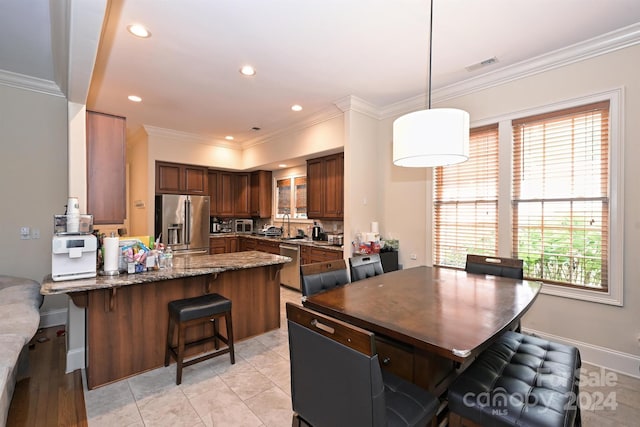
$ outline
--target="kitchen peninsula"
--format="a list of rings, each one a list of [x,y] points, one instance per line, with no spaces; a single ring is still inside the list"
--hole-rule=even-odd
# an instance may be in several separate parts
[[[167,305],[169,301],[211,293],[217,293],[231,299],[234,336],[236,342],[280,327],[280,306],[279,275],[282,265],[292,260],[287,257],[255,251],[225,254],[175,257],[173,268],[134,274],[123,274],[115,277],[101,276],[89,279],[54,282],[49,275],[44,279],[41,288],[42,295],[68,294],[76,306],[86,308],[86,364],[87,384],[90,389],[163,366],[167,329]],[[186,339],[197,338],[203,330],[192,330]],[[209,343],[200,348],[193,348],[194,352],[207,350],[213,345]]]

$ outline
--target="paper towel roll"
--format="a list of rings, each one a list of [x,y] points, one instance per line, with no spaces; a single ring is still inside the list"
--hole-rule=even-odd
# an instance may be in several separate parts
[[[373,233],[379,233],[379,226],[378,222],[374,222],[376,221],[372,222],[371,223],[371,230],[369,230]]]
[[[103,242],[104,248],[104,272],[110,272],[117,271],[119,264],[119,237],[105,237]]]

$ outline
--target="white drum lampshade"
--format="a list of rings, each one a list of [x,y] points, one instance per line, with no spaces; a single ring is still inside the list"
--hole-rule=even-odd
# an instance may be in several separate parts
[[[398,166],[409,167],[431,167],[451,165],[469,160],[469,115],[466,111],[450,108],[436,108],[417,111],[404,115],[395,120],[393,124],[393,163]]]

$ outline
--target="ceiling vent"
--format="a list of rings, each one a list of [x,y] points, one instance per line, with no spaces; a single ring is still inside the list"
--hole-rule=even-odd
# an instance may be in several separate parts
[[[465,67],[468,72],[471,72],[490,65],[494,64],[498,62],[497,57],[494,56],[494,57],[487,59],[475,64]]]

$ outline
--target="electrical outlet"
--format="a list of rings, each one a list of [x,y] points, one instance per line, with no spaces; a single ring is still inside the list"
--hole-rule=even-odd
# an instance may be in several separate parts
[[[21,227],[20,230],[20,236],[21,240],[26,240],[30,239],[30,228],[28,227]]]
[[[40,237],[40,230],[37,228],[33,228],[31,231],[31,238],[34,239],[39,239]]]
[[[415,260],[417,259],[417,255],[415,254],[410,254],[410,258],[411,260]]]

